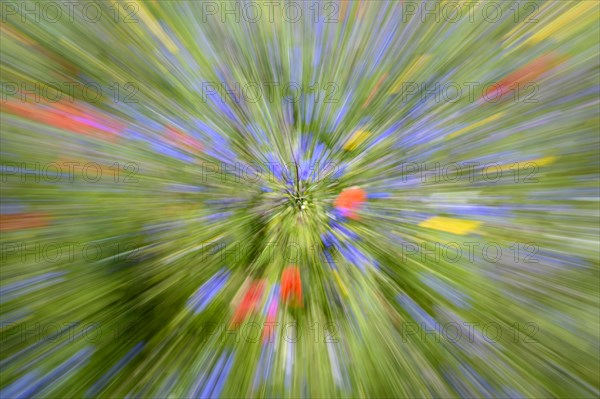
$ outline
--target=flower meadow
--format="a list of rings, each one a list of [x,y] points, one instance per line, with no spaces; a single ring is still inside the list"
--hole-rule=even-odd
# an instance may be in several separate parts
[[[3,1],[0,6],[1,138],[0,398],[551,398],[596,398],[600,394],[599,251],[599,4],[595,1],[122,1]]]

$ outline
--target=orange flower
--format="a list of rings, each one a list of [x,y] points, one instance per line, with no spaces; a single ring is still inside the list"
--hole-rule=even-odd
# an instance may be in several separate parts
[[[336,208],[337,208],[341,211],[343,215],[352,219],[358,219],[358,217],[355,213],[362,205],[366,200],[366,195],[365,191],[357,187],[353,187],[348,189],[343,190],[339,195],[334,204]]]
[[[63,130],[70,131],[74,133],[87,135],[106,140],[115,141],[120,133],[124,128],[124,125],[107,117],[103,116],[100,112],[90,107],[75,103],[71,104],[63,101],[48,104],[44,107],[32,104],[23,105],[16,102],[7,102],[6,108],[7,112],[31,119],[43,124],[49,125]]]
[[[185,150],[189,151],[190,153],[194,153],[202,151],[203,149],[202,143],[191,136],[186,134],[179,130],[173,127],[168,126],[167,128],[167,139],[174,144]]]
[[[519,90],[523,89],[523,86],[530,83],[535,85],[535,79],[536,79],[556,66],[560,63],[560,59],[558,55],[554,53],[549,53],[539,57],[517,70],[513,72],[497,83],[495,88],[491,87],[481,96],[491,100],[507,95],[511,90],[515,89],[514,85],[519,83],[520,87]]]
[[[281,283],[281,290],[280,292],[282,303],[289,303],[293,306],[302,307],[302,286],[299,267],[294,266],[289,266],[282,272]]]
[[[261,280],[259,280],[251,283],[244,295],[241,301],[233,315],[231,323],[234,324],[239,323],[243,321],[251,314],[255,311],[258,311],[263,295],[265,283]]]
[[[50,217],[48,214],[41,212],[36,212],[34,213],[4,214],[0,218],[0,231],[8,231],[42,227],[47,226],[50,222]]]

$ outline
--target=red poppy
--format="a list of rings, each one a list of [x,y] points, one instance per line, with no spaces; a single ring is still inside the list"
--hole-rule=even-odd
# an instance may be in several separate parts
[[[245,293],[232,318],[232,324],[239,323],[243,321],[251,314],[255,311],[258,311],[263,295],[265,283],[261,280],[259,280],[251,283]]]
[[[8,231],[42,227],[47,226],[50,222],[50,217],[47,213],[39,212],[33,213],[4,214],[0,218],[0,231]]]
[[[343,190],[339,195],[334,204],[336,208],[337,208],[341,211],[343,215],[352,219],[358,219],[358,217],[355,213],[362,205],[366,200],[366,195],[365,191],[357,187],[353,187],[348,189]]]
[[[167,130],[167,139],[174,144],[192,153],[200,152],[204,149],[201,142],[189,135],[184,133],[176,128],[170,126],[166,128]]]
[[[495,87],[491,87],[481,96],[491,100],[504,96],[516,89],[514,85],[517,84],[523,86],[529,84],[535,84],[535,79],[556,66],[559,62],[558,55],[551,53],[539,57],[522,67],[513,72],[497,83]],[[521,87],[517,90],[525,89]]]
[[[281,289],[280,293],[282,302],[291,304],[292,306],[301,307],[302,305],[302,286],[299,267],[294,266],[289,266],[282,272],[281,283]]]
[[[80,104],[75,103],[71,104],[63,101],[63,102],[52,103],[41,106],[30,104],[25,105],[14,102],[8,102],[6,108],[8,112],[28,118],[44,124],[75,133],[87,135],[107,140],[114,141],[124,128],[123,124],[104,116],[98,111]]]

